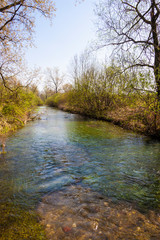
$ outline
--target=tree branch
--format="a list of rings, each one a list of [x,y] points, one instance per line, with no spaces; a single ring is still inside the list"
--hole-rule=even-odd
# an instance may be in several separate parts
[[[22,5],[20,5],[15,11],[11,18],[7,21],[6,21],[4,25],[0,27],[0,31],[8,24],[11,22],[12,22],[16,15]]]
[[[4,7],[2,7],[0,8],[0,12],[4,12],[6,10],[16,6],[24,3],[25,0],[21,0],[16,2],[15,2]]]
[[[143,15],[139,12],[138,8],[138,4],[139,6],[140,0],[137,4],[136,7],[128,3],[129,2],[122,1],[122,3],[134,9],[137,13],[140,18],[146,23],[151,25],[151,21],[147,20],[145,17],[145,15],[151,10],[151,6]]]
[[[6,81],[2,73],[0,71],[0,76],[1,76],[4,87],[12,92],[14,91],[6,85]]]
[[[133,64],[130,66],[128,66],[127,69],[126,67],[124,71],[125,71],[131,68],[138,67],[148,67],[153,69],[154,71],[154,66],[149,64],[137,63],[138,64]]]

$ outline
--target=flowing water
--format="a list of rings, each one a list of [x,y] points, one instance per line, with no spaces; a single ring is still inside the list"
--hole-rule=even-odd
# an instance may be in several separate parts
[[[45,239],[45,234],[37,219],[36,209],[39,203],[45,195],[59,190],[64,191],[70,186],[80,186],[84,188],[90,188],[93,192],[97,192],[108,198],[115,203],[123,202],[131,203],[137,209],[142,212],[146,212],[150,210],[158,212],[160,207],[160,142],[122,129],[109,123],[85,118],[81,116],[64,112],[58,110],[45,107],[40,107],[39,111],[43,112],[41,119],[31,122],[7,139],[6,149],[7,153],[0,155],[0,210],[1,214],[0,225],[0,239]]]

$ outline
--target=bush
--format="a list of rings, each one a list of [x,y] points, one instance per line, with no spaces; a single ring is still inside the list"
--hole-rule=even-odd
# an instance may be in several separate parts
[[[47,105],[51,107],[57,107],[61,105],[61,104],[65,104],[68,100],[68,97],[69,93],[57,93],[47,99],[45,103]]]
[[[15,116],[20,114],[20,112],[17,106],[13,105],[4,105],[2,109],[2,114],[6,116]]]

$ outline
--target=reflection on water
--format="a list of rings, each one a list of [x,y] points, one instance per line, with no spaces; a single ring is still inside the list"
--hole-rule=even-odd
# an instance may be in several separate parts
[[[1,205],[11,203],[23,209],[34,209],[37,204],[45,193],[49,193],[67,186],[79,182],[82,186],[91,187],[94,191],[98,191],[115,201],[119,200],[123,200],[132,202],[141,210],[158,208],[160,203],[160,143],[147,137],[137,135],[122,129],[109,123],[87,119],[73,114],[63,112],[58,110],[43,107],[39,110],[45,112],[41,119],[31,123],[10,137],[7,141],[7,154],[0,156],[0,201]]]

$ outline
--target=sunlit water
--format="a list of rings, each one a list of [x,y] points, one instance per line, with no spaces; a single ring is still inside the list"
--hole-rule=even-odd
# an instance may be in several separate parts
[[[61,189],[73,184],[89,187],[101,193],[116,202],[120,200],[131,202],[139,209],[143,211],[147,209],[159,209],[160,203],[160,142],[124,130],[118,127],[106,122],[87,119],[78,115],[72,114],[49,108],[41,107],[40,109],[43,113],[41,119],[30,123],[7,139],[7,154],[0,156],[0,204],[9,206],[10,203],[17,207],[27,209],[27,211],[34,210],[41,199],[45,194],[56,190]]]

